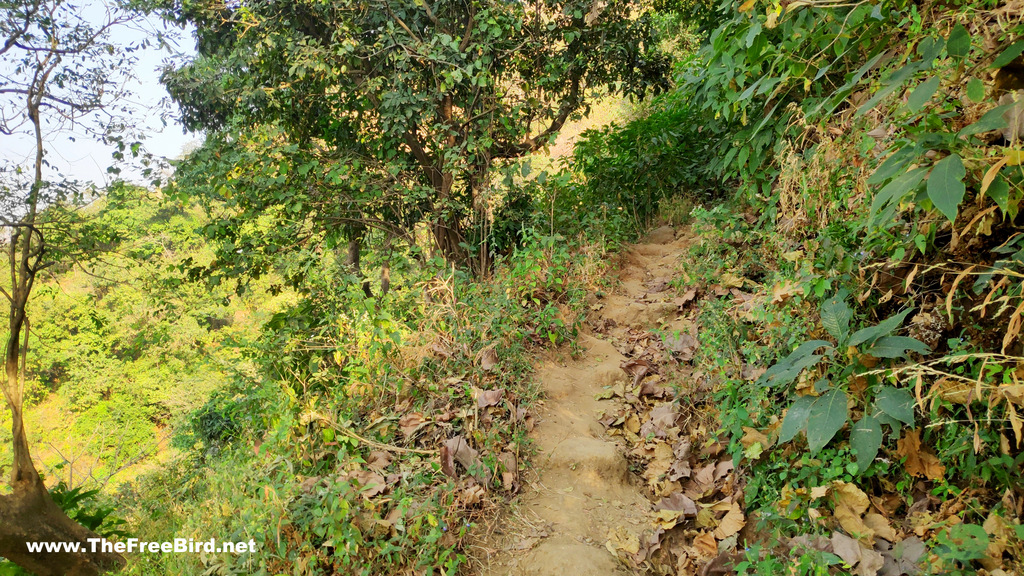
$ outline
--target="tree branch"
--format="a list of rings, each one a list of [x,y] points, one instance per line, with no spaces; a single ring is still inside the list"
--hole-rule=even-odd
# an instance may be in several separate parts
[[[559,110],[549,126],[535,137],[528,137],[522,142],[517,144],[507,143],[497,143],[492,158],[516,158],[535,151],[543,146],[553,134],[559,131],[572,113],[580,108],[580,97],[582,81],[582,72],[576,70],[573,74],[569,93],[560,105]]]

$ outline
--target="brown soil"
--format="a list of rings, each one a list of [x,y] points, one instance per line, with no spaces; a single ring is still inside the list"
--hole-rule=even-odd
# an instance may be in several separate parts
[[[586,351],[581,359],[550,358],[539,367],[538,376],[546,397],[539,409],[538,422],[531,435],[538,451],[533,460],[535,468],[512,512],[503,519],[490,540],[477,548],[477,558],[483,565],[480,571],[484,576],[568,576],[628,574],[632,571],[611,552],[607,541],[641,535],[650,525],[651,502],[644,495],[643,481],[630,471],[623,449],[607,436],[598,419],[610,405],[595,398],[604,388],[628,377],[620,366],[626,360],[613,343],[593,333],[581,335],[578,344]],[[619,286],[615,293],[599,299],[592,295],[592,321],[613,320],[617,326],[674,327],[676,306],[652,297],[648,283],[671,278],[678,254],[683,250],[689,238],[676,239],[676,231],[665,226],[652,232],[644,243],[631,247],[623,256],[623,264],[618,276]]]

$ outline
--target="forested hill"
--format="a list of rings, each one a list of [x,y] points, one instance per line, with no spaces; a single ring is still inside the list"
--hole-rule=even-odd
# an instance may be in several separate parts
[[[0,575],[5,574],[628,574],[1014,574],[1023,570],[1024,250],[1018,217],[1024,196],[1024,4],[1014,1],[667,0],[173,2],[111,4],[105,16],[52,0],[0,4],[0,131],[32,152],[0,169],[6,338],[0,444]],[[197,50],[168,64],[161,78],[183,125],[205,137],[166,174],[125,112],[117,71],[130,69],[137,46],[118,42],[117,30],[146,20],[189,30]],[[93,190],[60,174],[49,160],[58,130],[83,126],[115,148],[111,173],[142,173],[150,182]],[[237,551],[33,551],[27,542],[93,539],[253,543]]]
[[[191,414],[200,410],[210,394],[223,388],[236,374],[254,369],[243,353],[263,322],[290,300],[285,296],[270,298],[263,283],[256,297],[238,297],[230,286],[214,287],[188,282],[181,270],[186,259],[209,262],[214,251],[198,230],[206,220],[199,208],[187,208],[138,187],[120,186],[84,210],[89,220],[81,232],[84,239],[97,247],[89,261],[70,261],[50,268],[40,276],[28,313],[38,320],[29,332],[25,384],[26,417],[36,457],[53,483],[113,490],[163,460],[172,444],[192,447],[181,442]],[[10,467],[10,426],[2,428],[4,470]]]

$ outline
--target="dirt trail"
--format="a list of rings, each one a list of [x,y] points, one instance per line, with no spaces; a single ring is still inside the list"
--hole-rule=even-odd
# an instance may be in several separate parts
[[[593,576],[631,573],[605,546],[611,533],[638,535],[649,526],[650,501],[643,495],[643,482],[630,472],[623,450],[607,437],[597,418],[611,406],[594,398],[605,387],[627,377],[620,365],[625,359],[614,343],[585,332],[578,342],[586,353],[580,360],[564,362],[552,358],[539,368],[539,379],[546,395],[532,435],[539,452],[534,459],[536,477],[528,482],[513,519],[505,529],[501,550],[481,572],[487,576]],[[671,279],[677,256],[689,241],[684,237],[677,240],[675,230],[665,227],[653,231],[644,241],[625,252],[615,292],[600,298],[590,296],[599,312],[590,316],[599,323],[611,319],[616,326],[673,327],[677,305],[660,300],[657,287]],[[668,299],[672,292],[664,291],[663,299]]]

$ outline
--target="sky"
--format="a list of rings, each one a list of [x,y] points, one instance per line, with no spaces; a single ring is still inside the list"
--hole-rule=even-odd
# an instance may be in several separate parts
[[[136,52],[138,59],[123,85],[132,96],[122,101],[130,108],[129,117],[134,127],[145,134],[144,145],[152,154],[170,159],[179,158],[184,148],[194,146],[201,141],[201,134],[186,133],[178,122],[176,106],[169,102],[167,92],[159,82],[160,70],[166,63],[191,56],[194,52],[194,42],[191,32],[165,28],[158,18],[151,18],[127,25],[122,25],[112,32],[111,41],[120,45],[134,44],[159,30],[170,37],[169,46],[162,48],[154,43],[149,47]],[[101,187],[116,178],[107,172],[107,167],[114,163],[111,154],[114,149],[97,141],[78,128],[66,128],[58,132],[50,132],[44,137],[48,144],[46,159],[65,176],[85,182],[91,182]],[[6,163],[14,163],[31,166],[34,153],[33,139],[27,134],[0,135],[0,158]],[[103,2],[93,2],[85,9],[87,20],[99,22],[105,12]],[[122,178],[140,183],[144,181],[138,171],[122,163]]]

